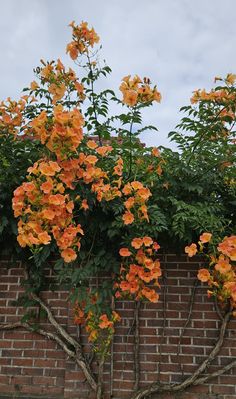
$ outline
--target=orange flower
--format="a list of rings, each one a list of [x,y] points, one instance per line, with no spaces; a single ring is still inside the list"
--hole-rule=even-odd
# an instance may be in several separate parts
[[[138,188],[137,195],[144,201],[148,200],[148,198],[152,195],[149,189],[144,187],[139,189]]]
[[[118,323],[121,319],[120,315],[115,311],[112,311],[112,317],[113,321],[118,321]]]
[[[159,298],[159,296],[154,289],[151,289],[147,287],[146,287],[144,288],[143,288],[141,292],[143,296],[145,296],[149,301],[154,303],[158,302]]]
[[[125,225],[132,224],[134,220],[134,216],[131,212],[127,211],[126,211],[122,217],[122,221],[123,220]]]
[[[25,192],[30,192],[36,189],[35,184],[32,182],[26,182],[22,184],[22,186]]]
[[[156,170],[156,171],[159,177],[160,176],[162,175],[162,170],[163,172],[161,165],[159,164]]]
[[[43,232],[39,234],[38,233],[38,238],[40,242],[40,244],[48,245],[50,243],[51,239],[51,238],[47,232],[45,231]]]
[[[225,237],[223,241],[219,244],[217,249],[221,252],[229,257],[232,261],[236,261],[236,235],[233,235],[229,237]]]
[[[102,329],[109,328],[113,328],[113,323],[111,320],[110,322],[106,314],[102,314],[104,315],[100,316],[99,321],[100,319],[99,326]]]
[[[92,155],[88,155],[85,160],[85,162],[84,160],[85,164],[89,164],[92,165],[97,164],[95,163],[99,160],[98,159],[96,156]]]
[[[223,256],[220,256],[218,261],[215,266],[215,270],[216,270],[222,274],[226,274],[227,273],[231,270],[232,266],[230,264],[228,259]]]
[[[66,89],[66,87],[64,83],[61,83],[60,85],[53,83],[49,86],[48,90],[53,96],[53,104],[54,104],[58,101],[64,96]]]
[[[153,156],[158,157],[160,156],[160,152],[158,148],[154,147],[152,148],[152,152],[151,152]]]
[[[133,181],[132,183],[131,181],[131,185],[134,190],[138,190],[143,188],[143,184],[141,182],[137,181]]]
[[[48,179],[47,178],[46,182],[42,183],[40,187],[42,191],[46,194],[50,194],[53,188],[53,184],[51,178],[50,180]]]
[[[42,162],[40,163],[38,168],[40,172],[44,175],[49,176],[54,176],[57,171],[58,173],[61,169],[57,163],[58,162],[49,161],[49,163],[45,162]]]
[[[154,242],[153,245],[153,249],[157,251],[159,248],[160,250],[160,245],[156,242]]]
[[[88,148],[92,149],[96,149],[98,147],[97,143],[93,140],[89,140],[86,144]]]
[[[43,210],[42,213],[42,217],[49,220],[53,220],[55,216],[55,212],[51,209],[49,208],[47,208]]]
[[[130,289],[130,283],[126,281],[122,281],[120,284],[120,289],[123,291],[129,291]]]
[[[124,103],[129,106],[134,107],[132,106],[136,105],[138,98],[138,93],[134,90],[125,90],[123,93],[123,103]]]
[[[208,270],[203,268],[204,269],[200,269],[198,272],[197,278],[202,282],[206,282],[210,280],[210,274]]]
[[[81,204],[81,208],[86,211],[87,210],[89,209],[89,206],[86,199],[84,199]]]
[[[211,240],[212,234],[210,233],[205,232],[205,234],[204,232],[201,236],[200,234],[199,240],[203,243],[207,243]]]
[[[134,238],[131,243],[131,246],[136,249],[142,248],[141,247],[143,244],[143,239],[141,238]]]
[[[74,202],[73,201],[69,201],[66,205],[66,209],[69,213],[73,213],[72,212],[74,208]]]
[[[62,258],[63,258],[66,263],[69,263],[77,258],[76,252],[71,248],[68,248],[64,250],[61,253]]]
[[[231,281],[229,282],[224,283],[224,288],[228,291],[229,291],[232,298],[236,303],[236,282],[232,281]]]
[[[124,248],[126,247],[122,248],[119,250],[119,252],[120,256],[124,257],[128,257],[132,254],[131,253],[128,248]]]
[[[134,206],[135,200],[135,198],[133,197],[131,197],[127,199],[124,203],[125,207],[129,210],[130,209]]]
[[[88,338],[88,341],[91,342],[96,341],[96,340],[98,336],[98,331],[96,330],[92,330]],[[71,58],[73,59],[72,56]]]
[[[104,156],[108,153],[112,151],[113,149],[113,147],[111,146],[104,146],[96,148],[96,151],[99,155]]]
[[[143,219],[146,219],[148,222],[149,220],[147,209],[147,206],[146,205],[142,205],[139,209],[142,215],[139,216]]]
[[[120,157],[116,162],[116,166],[112,169],[114,170],[113,175],[115,175],[122,176],[123,166],[123,161]]]
[[[63,205],[65,202],[65,197],[63,195],[59,194],[54,194],[56,195],[50,195],[49,198],[49,203],[53,205]]]
[[[226,82],[229,83],[231,85],[233,85],[235,83],[236,79],[236,75],[231,73],[229,73],[228,75],[227,73]]]
[[[153,240],[149,237],[145,236],[144,238],[143,236],[143,242],[146,247],[148,247],[152,245],[153,244]]]
[[[82,100],[84,100],[85,99],[84,88],[83,84],[82,84],[77,81],[75,83],[74,81],[75,88],[77,91],[77,92]]]
[[[31,82],[30,87],[31,90],[35,90],[39,87],[36,81],[32,81],[34,82]]]
[[[194,256],[197,252],[197,245],[193,243],[189,246],[186,246],[185,249],[185,253],[187,253],[189,257],[190,257]]]
[[[23,196],[25,192],[24,188],[21,186],[19,186],[19,187],[15,189],[13,193],[15,197],[18,196]]]

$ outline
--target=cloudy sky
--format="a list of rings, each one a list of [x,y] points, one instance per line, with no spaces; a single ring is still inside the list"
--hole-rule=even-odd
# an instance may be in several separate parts
[[[102,56],[112,68],[113,74],[109,79],[108,86],[114,88],[119,86],[121,78],[128,74],[137,74],[142,77],[147,76],[156,83],[163,96],[162,104],[155,104],[145,117],[145,121],[158,127],[159,133],[148,133],[142,139],[149,145],[168,145],[167,135],[169,131],[174,129],[180,118],[179,107],[187,104],[193,90],[204,87],[210,89],[215,76],[224,76],[229,72],[236,73],[236,26],[235,22],[236,8],[236,0],[116,0],[1,0],[0,29],[0,46],[1,52],[0,75],[0,100],[7,97],[18,98],[21,89],[34,79],[33,68],[38,65],[41,57],[47,60],[60,58],[64,61],[69,58],[65,55],[65,47],[70,39],[70,29],[67,24],[73,20],[79,23],[82,20],[88,21],[100,35],[103,48]]]

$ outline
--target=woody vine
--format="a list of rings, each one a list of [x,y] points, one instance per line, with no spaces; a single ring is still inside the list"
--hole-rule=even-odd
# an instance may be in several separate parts
[[[121,320],[115,309],[115,301],[123,298],[135,300],[136,306],[136,328],[138,326],[138,304],[142,301],[158,302],[159,281],[162,273],[157,251],[172,242],[177,247],[184,247],[189,257],[201,252],[208,265],[198,271],[198,279],[209,286],[208,295],[215,298],[221,309],[222,323],[217,344],[208,357],[192,375],[179,384],[155,384],[139,390],[137,363],[134,399],[143,398],[156,392],[185,390],[188,386],[202,383],[234,366],[235,360],[213,375],[201,376],[221,349],[228,321],[236,314],[236,279],[235,268],[236,254],[235,217],[235,125],[236,75],[230,74],[224,79],[216,77],[217,86],[209,92],[198,90],[194,92],[190,105],[182,108],[186,115],[175,131],[170,133],[170,138],[178,144],[179,153],[166,148],[144,147],[139,139],[140,133],[157,129],[153,126],[142,127],[142,113],[146,108],[161,101],[161,94],[148,78],[128,75],[122,79],[119,97],[110,88],[97,93],[95,89],[97,80],[108,75],[112,70],[106,65],[100,66],[97,33],[84,22],[79,25],[71,22],[72,40],[67,46],[66,50],[79,72],[79,78],[72,68],[67,69],[60,60],[48,62],[41,60],[41,65],[35,69],[36,78],[18,102],[10,99],[0,105],[1,167],[3,171],[0,182],[3,188],[10,176],[20,170],[15,154],[24,162],[25,169],[11,187],[14,191],[12,205],[17,224],[17,244],[13,247],[29,260],[25,260],[25,303],[39,305],[55,329],[55,333],[47,331],[35,324],[31,313],[12,325],[2,325],[1,329],[25,328],[55,340],[82,369],[89,384],[98,399],[103,397],[102,378],[104,362],[109,351],[116,324]],[[67,284],[74,313],[74,322],[85,327],[90,342],[98,360],[98,372],[96,377],[83,353],[81,343],[70,335],[57,321],[49,307],[39,296],[44,284],[44,264],[51,257],[55,259],[54,270],[60,283]],[[2,197],[1,234],[5,243],[16,234],[14,220],[6,198]],[[109,112],[109,105],[113,102],[122,107],[122,113],[112,116]],[[105,275],[109,277],[98,284],[93,284],[94,277],[98,279]],[[12,171],[11,166],[15,161],[16,169]],[[135,341],[138,345],[138,327]],[[209,178],[213,185],[209,189]]]

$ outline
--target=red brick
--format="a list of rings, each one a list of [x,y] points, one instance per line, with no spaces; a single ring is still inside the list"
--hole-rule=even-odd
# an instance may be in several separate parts
[[[229,386],[231,385],[221,385],[223,386],[218,385],[214,385],[212,388],[212,392],[218,394],[234,394],[236,393],[235,390],[235,385]]]
[[[36,359],[34,362],[34,366],[37,367],[56,367],[56,361],[51,359]]]

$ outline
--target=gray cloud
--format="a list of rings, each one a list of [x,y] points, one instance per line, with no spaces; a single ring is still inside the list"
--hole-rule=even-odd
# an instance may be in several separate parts
[[[85,1],[77,0],[9,0],[1,3],[0,30],[0,46],[2,57],[0,66],[1,88],[1,98],[18,97],[21,89],[34,79],[32,69],[39,64],[39,58],[52,59],[60,57],[64,60],[69,60],[65,55],[65,45],[70,39],[70,29],[66,27],[71,20],[85,20],[95,27],[101,38],[103,45],[103,56],[114,71],[108,85],[114,88],[119,86],[122,77],[130,73],[149,77],[157,84],[163,95],[163,101],[148,111],[144,121],[159,126],[159,133],[149,133],[142,139],[151,145],[167,144],[167,133],[174,128],[180,117],[178,109],[188,102],[193,90],[202,87],[210,88],[215,75],[225,76],[229,72],[236,72],[236,55],[234,48],[236,33],[235,15],[236,7],[236,0],[200,0],[196,1],[182,0],[142,0],[90,0]]]

